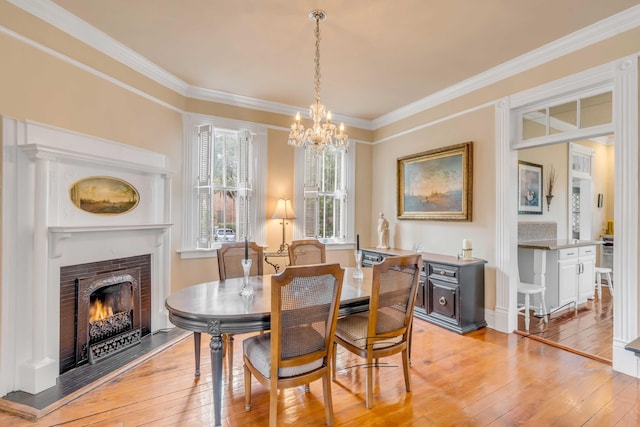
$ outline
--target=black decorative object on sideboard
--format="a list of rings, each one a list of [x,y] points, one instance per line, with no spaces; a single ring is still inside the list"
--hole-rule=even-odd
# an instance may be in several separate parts
[[[423,265],[415,307],[414,316],[455,332],[463,334],[479,329],[487,325],[484,316],[484,268],[485,260],[475,258],[469,261],[465,261],[453,256],[428,253],[422,253]],[[385,257],[413,254],[413,251],[392,249],[381,250],[377,249],[362,249],[363,256],[362,263],[363,267],[371,267],[376,263],[382,262]]]

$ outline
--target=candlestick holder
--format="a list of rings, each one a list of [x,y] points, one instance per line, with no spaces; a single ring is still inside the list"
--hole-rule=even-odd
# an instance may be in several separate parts
[[[241,263],[244,275],[243,280],[242,286],[240,292],[240,296],[250,296],[254,294],[254,290],[250,283],[250,272],[252,264],[252,259],[242,259]]]
[[[461,253],[458,254],[458,259],[461,259],[467,261],[473,260],[472,251],[472,249],[470,248],[463,248]]]
[[[353,273],[353,278],[358,279],[362,279],[364,276],[362,269],[362,251],[358,250],[355,253],[356,265],[356,269]]]

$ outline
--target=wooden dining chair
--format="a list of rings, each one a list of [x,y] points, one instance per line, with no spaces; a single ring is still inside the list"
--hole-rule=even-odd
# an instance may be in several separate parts
[[[243,277],[244,273],[240,262],[244,258],[245,242],[235,242],[233,243],[224,243],[217,251],[217,255],[219,274],[219,280],[224,280],[228,278],[232,278]],[[261,276],[263,273],[263,248],[254,242],[248,242],[248,255],[252,262],[250,273],[251,276]],[[194,332],[195,372],[196,377],[200,377],[200,358],[201,336],[201,332]],[[223,352],[228,358],[229,371],[233,365],[233,334],[223,334],[223,340],[226,347]]]
[[[300,240],[292,241],[288,247],[289,257],[289,265],[305,265],[326,263],[326,256],[325,245],[316,239],[311,239],[307,240]]]
[[[305,386],[318,379],[322,378],[326,420],[328,426],[333,426],[333,414],[331,394],[330,361],[342,286],[344,271],[337,263],[307,266],[288,266],[281,274],[271,276],[271,332],[251,337],[243,340],[244,376],[246,411],[251,410],[251,379],[252,375],[264,386],[268,388],[270,394],[269,417],[269,425],[273,427],[277,425],[278,390],[298,386]]]
[[[350,352],[366,359],[366,408],[373,407],[373,368],[379,366],[377,360],[401,352],[406,391],[411,392],[411,380],[409,366],[409,346],[413,315],[420,273],[422,266],[422,258],[420,254],[403,256],[387,257],[381,263],[373,265],[371,294],[368,312],[351,315],[338,320],[336,328],[336,336],[334,341],[332,379],[336,381],[336,367],[337,345],[340,345]]]

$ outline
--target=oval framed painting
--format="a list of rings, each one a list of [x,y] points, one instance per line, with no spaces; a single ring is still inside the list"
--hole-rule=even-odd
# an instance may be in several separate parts
[[[80,209],[86,212],[99,215],[117,215],[126,213],[136,208],[139,202],[139,194],[136,188],[126,181],[112,177],[100,176],[84,178],[78,181],[71,186],[69,192],[70,199],[73,204]]]

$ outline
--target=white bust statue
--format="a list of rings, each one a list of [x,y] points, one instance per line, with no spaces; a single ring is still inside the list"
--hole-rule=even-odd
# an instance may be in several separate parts
[[[384,249],[389,248],[389,224],[383,213],[379,213],[378,226],[377,225],[378,237],[378,241],[377,248]]]

